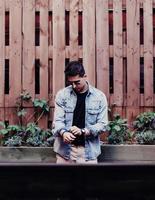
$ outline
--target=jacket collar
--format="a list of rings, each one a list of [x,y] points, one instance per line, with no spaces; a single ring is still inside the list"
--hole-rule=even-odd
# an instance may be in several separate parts
[[[93,86],[90,85],[88,81],[87,80],[88,88],[88,94],[86,95],[91,95],[89,94],[93,93]],[[67,87],[70,89],[70,93],[76,95],[71,85]]]

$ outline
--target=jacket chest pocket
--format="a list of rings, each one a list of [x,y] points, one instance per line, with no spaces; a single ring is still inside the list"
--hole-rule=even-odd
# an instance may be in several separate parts
[[[97,123],[97,117],[99,113],[99,109],[90,109],[90,107],[87,111],[87,120],[90,124],[94,124]]]
[[[73,110],[74,112],[73,108],[66,108],[65,111],[65,118],[66,122],[72,121],[73,115]]]

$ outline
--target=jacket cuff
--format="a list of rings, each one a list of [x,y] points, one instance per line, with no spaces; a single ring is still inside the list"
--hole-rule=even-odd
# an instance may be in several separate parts
[[[69,131],[66,129],[62,129],[60,130],[60,134],[62,137],[64,133]]]

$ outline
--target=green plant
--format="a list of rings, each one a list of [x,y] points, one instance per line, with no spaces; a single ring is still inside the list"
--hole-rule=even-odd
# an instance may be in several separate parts
[[[126,119],[122,119],[119,114],[115,114],[117,115],[114,115],[113,120],[109,122],[108,126],[107,127],[108,133],[109,131],[108,142],[110,144],[117,144],[132,143],[133,137],[133,133],[129,130],[128,126],[127,121]]]
[[[153,112],[145,112],[143,113],[142,113],[136,117],[136,119],[133,123],[136,138],[138,143],[143,144],[155,144],[155,113]]]
[[[30,124],[28,128],[30,132],[30,134],[28,138],[27,137],[26,142],[28,145],[35,146],[49,146],[49,141],[51,140],[47,140],[50,138],[51,134],[51,130],[46,130],[46,131],[39,128],[34,125],[36,124]]]
[[[0,137],[1,145],[8,146],[19,146],[23,145],[30,146],[50,146],[53,141],[52,133],[50,129],[46,129],[46,130],[40,128],[38,125],[39,120],[45,115],[48,114],[49,110],[49,106],[47,101],[46,100],[36,99],[33,100],[28,92],[24,91],[17,99],[16,103],[18,122],[18,124],[12,125],[7,124],[3,122],[0,122],[0,128],[1,126],[0,133]],[[23,106],[23,103],[30,103],[34,106],[34,111],[31,116],[27,117],[27,112]],[[32,121],[33,118],[33,123]]]

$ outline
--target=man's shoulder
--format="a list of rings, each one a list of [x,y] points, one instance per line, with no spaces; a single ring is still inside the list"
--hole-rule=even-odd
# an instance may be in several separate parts
[[[67,95],[69,95],[71,91],[71,86],[69,86],[61,89],[57,92],[57,96],[59,96],[64,95],[62,96]]]
[[[105,96],[104,92],[103,92],[97,88],[95,88],[95,87],[90,85],[90,89],[91,93],[98,97],[105,97]]]

